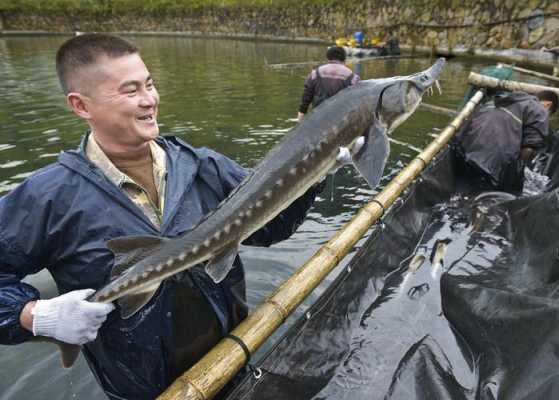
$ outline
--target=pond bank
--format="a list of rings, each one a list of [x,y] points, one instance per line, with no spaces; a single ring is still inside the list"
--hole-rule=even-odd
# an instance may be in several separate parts
[[[404,52],[426,54],[435,54],[445,56],[469,57],[491,59],[497,61],[542,68],[549,70],[559,67],[559,57],[551,53],[540,50],[511,48],[507,49],[490,49],[486,48],[472,49],[461,46],[453,48],[438,46],[433,47],[402,44],[401,48]],[[175,36],[230,39],[243,40],[253,40],[285,42],[314,43],[328,45],[332,44],[331,40],[318,37],[277,36],[264,34],[234,33],[191,31],[155,31],[151,32],[135,31],[112,31],[112,33],[124,36]],[[47,35],[60,36],[66,36],[75,34],[75,32],[56,32],[44,30],[0,30],[0,37],[5,36],[43,36]],[[546,73],[552,74],[551,70]]]
[[[393,0],[389,2],[382,0],[346,0],[342,2],[327,0],[154,0],[144,4],[131,0],[118,0],[99,2],[85,2],[77,0],[46,0],[42,2],[0,0],[0,34],[21,33],[61,33],[72,34],[77,31],[117,32],[135,34],[176,35],[302,42],[333,43],[336,38],[351,36],[356,31],[362,31],[367,39],[383,39],[389,31],[399,38],[402,49],[450,55],[471,55],[504,61],[551,67],[559,64],[557,57],[541,49],[559,47],[559,2],[555,0],[529,0],[522,2],[511,0]]]

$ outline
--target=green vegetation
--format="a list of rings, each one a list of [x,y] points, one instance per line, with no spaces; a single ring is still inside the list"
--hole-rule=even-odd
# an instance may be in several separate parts
[[[141,2],[134,0],[0,0],[0,11],[8,11],[26,13],[80,13],[114,15],[129,12],[144,14],[150,13],[163,14],[192,11],[204,8],[224,8],[247,7],[252,8],[268,7],[309,6],[321,6],[336,5],[336,0],[303,0],[299,1],[293,0],[145,0]],[[359,3],[359,0],[347,0],[351,3]]]
[[[248,9],[269,8],[277,8],[306,9],[330,7],[338,9],[353,10],[372,8],[376,9],[389,6],[408,5],[416,8],[437,9],[456,8],[460,5],[474,4],[480,1],[472,0],[400,0],[392,4],[387,0],[344,0],[343,2],[334,0],[145,0],[141,1],[133,0],[0,0],[0,12],[13,12],[32,15],[43,14],[61,14],[110,15],[121,15],[125,13],[144,15],[150,14],[163,15],[186,13],[203,9],[228,9],[243,8]]]

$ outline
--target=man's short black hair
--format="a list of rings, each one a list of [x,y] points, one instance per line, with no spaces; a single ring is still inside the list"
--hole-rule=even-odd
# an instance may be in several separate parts
[[[344,62],[346,58],[346,54],[344,49],[341,47],[336,46],[332,46],[327,50],[326,54],[326,58],[329,60],[337,60],[343,62]]]
[[[94,64],[100,56],[106,56],[110,58],[114,58],[139,52],[136,46],[124,39],[113,35],[105,34],[92,33],[76,36],[66,41],[59,49],[56,55],[56,69],[60,83],[65,94],[67,94],[75,89],[71,81],[72,74],[81,68]]]
[[[554,91],[548,90],[543,90],[538,93],[537,96],[540,101],[551,101],[552,105],[549,112],[552,114],[556,111],[559,105],[559,97]]]

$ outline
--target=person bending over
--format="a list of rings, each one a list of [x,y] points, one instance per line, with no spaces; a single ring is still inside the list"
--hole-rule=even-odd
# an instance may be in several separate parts
[[[523,92],[515,92],[499,96],[479,107],[453,140],[452,146],[456,159],[459,173],[474,181],[481,189],[501,190],[517,193],[522,193],[524,181],[524,168],[537,152],[546,146],[546,137],[549,131],[549,117],[557,108],[558,102],[557,95],[551,91],[541,91],[536,97]]]

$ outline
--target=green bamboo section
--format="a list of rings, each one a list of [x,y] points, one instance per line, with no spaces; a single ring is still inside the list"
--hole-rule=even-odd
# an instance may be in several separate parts
[[[287,317],[328,274],[353,247],[372,225],[383,216],[383,208],[387,209],[413,181],[440,150],[444,147],[482,99],[484,92],[478,91],[448,126],[405,168],[369,203],[362,208],[330,241],[320,248],[310,260],[297,271],[247,317],[232,333],[243,341],[253,354],[275,330],[284,322]],[[163,400],[204,400],[213,398],[219,391],[246,363],[245,354],[240,345],[231,339],[224,338],[196,364],[176,380],[158,399]]]
[[[559,97],[559,89],[554,87],[526,83],[508,80],[501,80],[472,72],[469,73],[468,82],[478,87],[497,89],[512,91],[522,91],[531,94],[536,94],[543,90],[549,90],[555,92]]]

